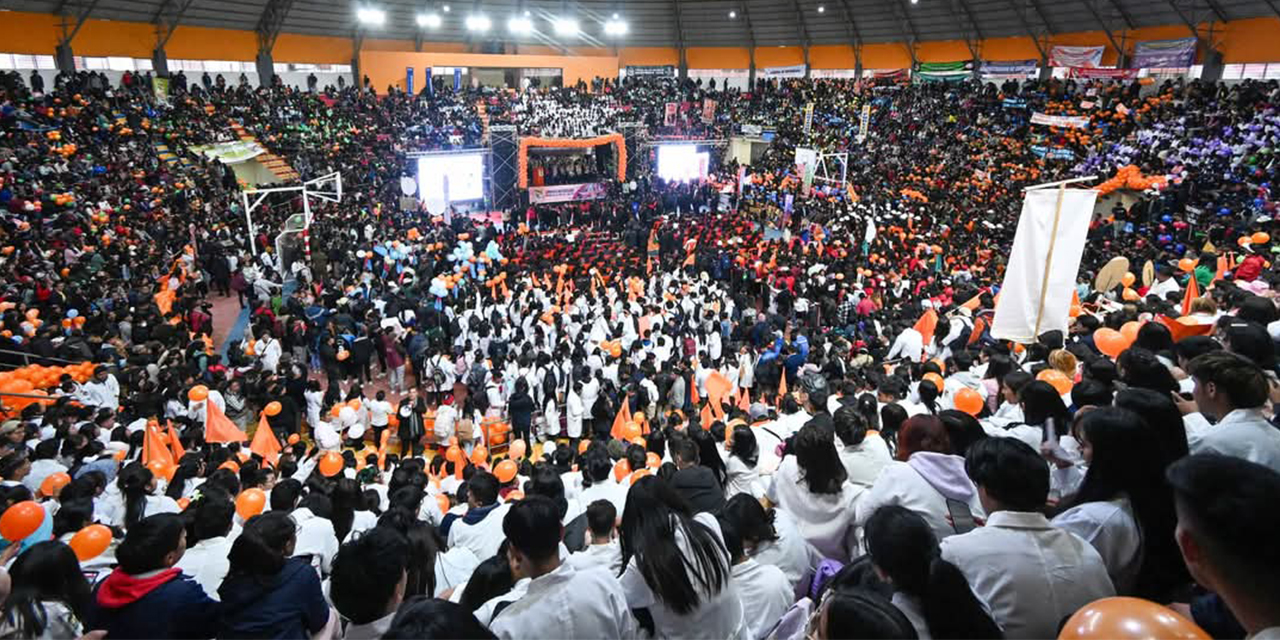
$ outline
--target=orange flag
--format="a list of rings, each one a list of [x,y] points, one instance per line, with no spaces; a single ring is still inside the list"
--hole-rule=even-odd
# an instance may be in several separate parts
[[[730,393],[733,387],[733,383],[720,372],[716,371],[711,373],[705,383],[710,401],[713,414],[719,419],[723,419],[725,414],[722,405],[723,398]]]
[[[740,391],[738,399],[737,407],[743,411],[749,411],[750,403],[749,390],[743,387]]]
[[[274,467],[277,465],[282,446],[272,430],[264,413],[261,417],[249,448],[254,453],[259,455]]]
[[[689,382],[691,403],[696,406],[696,405],[700,404],[701,400],[698,390],[696,380],[696,376],[691,376]]]
[[[1212,281],[1215,282],[1224,277],[1225,273],[1231,268],[1228,258],[1225,256],[1219,256],[1217,260],[1216,271]]]
[[[145,430],[142,455],[141,460],[144,465],[154,461],[159,461],[171,466],[175,464],[174,456],[167,446],[157,424],[148,423]]]
[[[632,421],[632,419],[629,407],[629,402],[624,395],[619,410],[612,425],[610,434],[613,439],[623,439],[623,435],[622,430],[624,426]]]
[[[938,321],[938,315],[936,311],[932,309],[928,309],[921,316],[913,328],[923,336],[925,346],[932,342],[934,334]]]
[[[709,430],[714,419],[714,417],[711,409],[711,405],[704,405],[700,413],[700,419],[703,430]]]
[[[961,307],[969,309],[971,311],[977,311],[980,306],[980,302],[981,294],[979,294],[974,296],[967,301],[962,304],[961,303]]]
[[[1158,316],[1156,319],[1170,329],[1172,339],[1176,343],[1187,337],[1199,335],[1208,335],[1213,329],[1215,325],[1195,322],[1189,324],[1163,316]]]
[[[785,369],[780,378],[780,383],[779,383],[777,400],[779,405],[781,404],[783,398],[787,395],[788,391]]]
[[[169,445],[172,450],[175,461],[180,461],[185,454],[185,450],[180,441],[178,434],[174,428],[171,419],[166,423],[169,440]]]
[[[248,436],[233,423],[216,404],[210,401],[206,401],[205,440],[209,443],[222,443],[243,442],[248,440]]]
[[[1192,302],[1201,295],[1198,289],[1198,283],[1193,273],[1188,280],[1181,307],[1181,312],[1183,316],[1189,315],[1191,311]]]

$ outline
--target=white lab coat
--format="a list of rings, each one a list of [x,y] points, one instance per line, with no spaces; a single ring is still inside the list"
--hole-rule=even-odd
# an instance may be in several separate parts
[[[792,586],[780,569],[774,566],[763,564],[749,558],[733,566],[731,572],[732,579],[739,594],[751,637],[757,639],[763,638],[790,607],[794,598]]]
[[[175,566],[194,579],[204,590],[206,594],[215,600],[220,600],[218,590],[229,570],[228,554],[234,541],[232,536],[221,536],[200,541],[189,548]]]
[[[339,548],[339,544],[331,521],[314,515],[309,509],[300,508],[290,512],[297,529],[295,547],[293,557],[312,556],[312,564],[318,566],[323,574],[327,574]]]
[[[845,562],[858,555],[858,546],[855,535],[855,515],[858,501],[865,489],[847,482],[843,483],[840,492],[835,494],[818,494],[811,492],[802,478],[802,473],[794,456],[786,456],[773,476],[767,495],[772,502],[795,517],[802,535],[822,556]]]
[[[583,420],[585,409],[583,399],[576,392],[571,390],[567,396],[567,411],[566,428],[568,436],[572,438],[576,438],[581,437],[583,426]],[[553,430],[553,427],[549,426],[549,430]]]
[[[446,591],[463,583],[467,580],[481,561],[473,552],[463,547],[456,547],[437,555],[434,568],[435,578],[435,589],[434,596],[439,597]]]
[[[619,579],[626,595],[627,606],[632,609],[649,608],[655,627],[654,638],[704,638],[722,640],[747,640],[750,635],[744,615],[742,603],[732,577],[717,594],[700,593],[701,603],[697,608],[685,615],[678,614],[659,600],[646,583],[633,557]],[[718,539],[722,540],[720,529],[714,516],[706,512],[695,515],[694,520],[710,528]],[[682,532],[677,530],[674,542],[687,559],[689,553],[687,542]],[[694,584],[698,585],[697,578],[690,577]]]
[[[1212,427],[1204,431],[1191,446],[1191,454],[1208,453],[1216,453],[1241,458],[1267,467],[1280,473],[1280,431],[1268,422],[1263,415],[1261,409],[1254,409],[1237,409],[1228,413]]]
[[[793,587],[809,577],[821,559],[818,553],[804,538],[793,516],[783,510],[775,510],[773,526],[776,536],[776,540],[759,543],[754,550],[749,553],[758,563],[779,567]]]
[[[1109,501],[1088,502],[1071,508],[1057,515],[1052,521],[1053,526],[1072,532],[1091,544],[1103,559],[1118,594],[1131,594],[1143,559],[1143,549],[1142,538],[1131,502],[1125,495]]]
[[[1041,513],[1000,511],[990,515],[985,526],[962,535],[952,536],[941,541],[941,557],[956,565],[965,576],[977,597],[988,605],[994,619],[1009,639],[1056,637],[1060,622],[1083,606],[1098,599],[1116,595],[1101,556],[1084,540],[1072,533],[1054,527]]]
[[[567,639],[636,638],[638,632],[619,581],[604,569],[577,570],[572,564],[561,564],[556,570],[528,581],[524,595],[493,617],[490,628],[501,639],[557,637]]]
[[[505,538],[502,528],[503,519],[510,508],[510,504],[500,504],[489,512],[478,522],[471,524],[464,522],[462,518],[453,521],[450,527],[448,543],[450,548],[461,546],[470,550],[479,558],[486,559],[495,555]]]
[[[612,502],[618,514],[622,514],[625,510],[626,497],[629,487],[607,479],[596,483],[589,487],[583,487],[577,500],[581,505],[588,506],[594,501],[603,499]]]
[[[857,507],[856,520],[859,526],[864,525],[879,507],[889,505],[899,505],[920,515],[928,522],[939,540],[955,534],[954,527],[946,520],[949,513],[946,498],[918,472],[906,462],[891,461],[883,470],[872,486],[863,496]],[[972,514],[980,518],[984,513],[975,489],[967,503]],[[963,459],[959,461],[962,469]]]
[[[839,456],[848,476],[848,482],[857,486],[868,488],[872,486],[882,470],[892,461],[887,445],[882,437],[877,433],[868,433],[863,442],[856,445],[843,446],[839,451]]]
[[[745,493],[759,499],[763,493],[759,485],[759,475],[755,467],[749,466],[740,458],[734,455],[728,455],[725,461],[727,476],[724,492],[726,501],[739,493]]]
[[[567,562],[580,570],[604,567],[614,576],[618,575],[621,569],[621,553],[619,543],[615,540],[605,544],[589,544],[586,548],[571,555]]]
[[[924,348],[923,334],[913,328],[909,327],[896,337],[889,353],[886,357],[886,361],[902,358],[910,362],[920,362],[923,356]]]

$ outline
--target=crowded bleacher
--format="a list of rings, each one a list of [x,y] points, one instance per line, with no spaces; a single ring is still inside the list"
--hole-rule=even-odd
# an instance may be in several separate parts
[[[0,71],[0,537],[0,638],[496,638],[1280,638],[1280,515],[1280,392],[1277,205],[1278,81],[1121,80],[965,81],[762,79],[745,90],[664,77],[517,89],[403,90],[174,79],[162,98],[144,73],[118,83],[84,70],[51,82]],[[535,186],[603,181],[602,199],[431,211],[401,190],[417,154],[481,147],[499,123],[530,137],[589,139],[636,125],[652,138],[729,139],[747,126],[771,128],[767,148],[748,162],[716,146],[705,179],[665,180],[644,156],[618,181],[591,155],[546,155],[530,162]],[[1074,283],[1048,295],[1069,314],[1058,327],[1011,341],[999,328],[1027,188],[1080,179],[1079,190],[1097,189]],[[201,148],[240,138],[241,131],[294,170],[275,187],[341,174],[342,198],[310,205],[305,249],[282,251],[277,235],[303,207],[295,197],[253,211],[255,231],[246,226],[245,180]],[[796,163],[797,148],[848,155],[841,179],[816,180]]]

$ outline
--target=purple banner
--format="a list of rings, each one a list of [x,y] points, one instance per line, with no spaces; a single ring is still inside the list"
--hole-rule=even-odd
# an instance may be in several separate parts
[[[1135,68],[1190,68],[1194,62],[1197,44],[1195,37],[1171,40],[1147,41],[1136,43],[1131,66]]]

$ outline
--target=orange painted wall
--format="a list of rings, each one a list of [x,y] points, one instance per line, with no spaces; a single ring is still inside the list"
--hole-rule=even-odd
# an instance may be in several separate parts
[[[862,55],[863,69],[897,69],[910,67],[912,63],[911,57],[904,45],[897,43],[876,44],[864,45]]]
[[[618,77],[618,59],[614,57],[588,56],[575,57],[561,56],[465,54],[450,53],[372,51],[361,51],[360,56],[360,71],[369,77],[374,87],[381,88],[392,85],[403,88],[406,68],[410,66],[419,69],[429,66],[451,66],[505,68],[562,68],[563,80],[566,85],[582,80],[588,82],[597,77]]]
[[[307,36],[292,34],[279,34],[273,52],[274,61],[282,63],[347,64],[351,61],[352,42],[350,38],[337,37]]]
[[[250,61],[256,59],[257,45],[256,34],[247,31],[193,27],[179,27],[173,34],[166,47],[167,56],[173,59],[197,59]],[[73,45],[75,52],[80,53],[80,46],[78,40]],[[153,46],[154,42],[148,42],[148,47]]]
[[[947,41],[938,41],[918,42],[916,49],[917,58],[922,61],[950,62],[971,60],[973,56],[964,41],[951,40]]]
[[[129,56],[149,59],[155,42],[154,28],[147,24],[109,21],[86,21],[73,42],[73,50],[77,55],[86,56]],[[44,53],[51,53],[57,42],[59,31],[56,17],[53,31],[49,36],[49,49]]]
[[[1271,62],[1280,61],[1280,20],[1273,18],[1258,18],[1228,22],[1226,35],[1219,49],[1223,52],[1224,63]]]
[[[686,54],[687,65],[691,69],[747,69],[750,65],[750,53],[747,48],[709,47],[692,47],[687,49]]]
[[[1007,38],[995,38],[984,40],[980,49],[983,59],[995,61],[1004,61],[1038,59],[1040,54],[1033,40],[1027,37],[1009,37]]]
[[[49,14],[40,14],[21,12],[4,12],[3,19],[5,30],[4,46],[10,53],[35,54],[52,54],[57,43],[56,34],[56,23],[57,17]]]
[[[856,58],[852,47],[843,45],[815,45],[810,48],[810,63],[812,68],[821,69],[851,69],[856,68]]]
[[[755,55],[757,68],[799,65],[804,63],[804,53],[802,48],[797,46],[776,46],[774,47],[757,47]]]
[[[624,66],[667,65],[679,65],[679,54],[677,48],[657,47],[629,47],[621,49],[619,53],[619,65]]]

